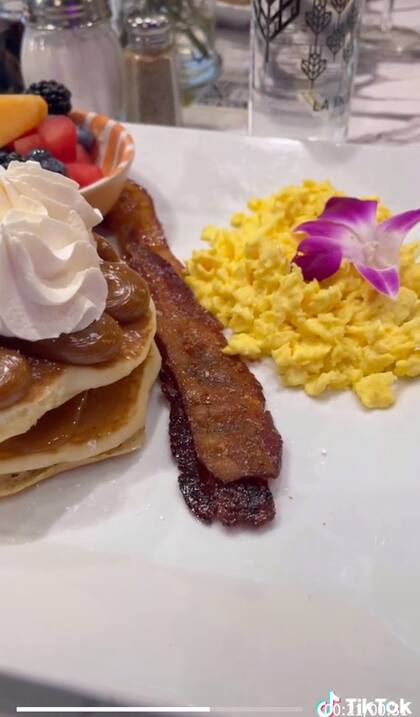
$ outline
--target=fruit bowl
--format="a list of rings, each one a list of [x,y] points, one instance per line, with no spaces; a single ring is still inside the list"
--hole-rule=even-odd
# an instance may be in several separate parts
[[[91,205],[99,209],[104,216],[108,213],[117,200],[122,190],[134,158],[135,150],[133,139],[124,127],[116,121],[102,115],[78,110],[72,110],[69,116],[76,125],[83,125],[89,129],[96,139],[97,151],[96,162],[103,172],[103,178],[81,189],[81,193]]]

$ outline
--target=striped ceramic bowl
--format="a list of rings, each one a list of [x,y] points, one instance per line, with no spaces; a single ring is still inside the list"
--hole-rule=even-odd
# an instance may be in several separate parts
[[[124,127],[116,121],[104,116],[90,112],[75,110],[69,115],[77,125],[84,125],[91,130],[97,140],[97,157],[96,162],[103,172],[104,177],[98,181],[82,189],[82,194],[91,205],[99,209],[104,216],[112,207],[119,198],[135,155],[134,141]]]

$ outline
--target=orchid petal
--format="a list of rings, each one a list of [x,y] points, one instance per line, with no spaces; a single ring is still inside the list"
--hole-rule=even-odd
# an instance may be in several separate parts
[[[399,259],[400,247],[406,235],[414,226],[420,222],[420,210],[412,210],[394,216],[384,221],[378,225],[377,232],[378,246],[376,252],[377,265],[384,267],[399,264]]]
[[[416,224],[420,222],[420,209],[418,210],[412,210],[395,215],[380,223],[378,228],[380,231],[400,233],[404,237]]]
[[[334,243],[336,247],[338,246],[342,252],[343,256],[354,262],[363,262],[364,258],[364,246],[362,241],[345,225],[332,222],[320,219],[320,220],[309,221],[302,224],[295,228],[294,232],[302,232],[306,234],[309,239],[322,237]]]
[[[364,279],[377,291],[391,298],[395,298],[397,295],[399,290],[400,284],[398,268],[395,266],[384,269],[376,269],[372,267],[360,264],[355,264],[355,268]]]
[[[342,239],[349,234],[348,228],[342,224],[335,223],[330,221],[319,219],[305,222],[295,227],[294,232],[303,232],[309,237],[314,236],[318,237],[322,236],[333,241],[341,242]]]
[[[297,251],[299,253],[312,253],[318,251],[334,251],[342,248],[334,242],[324,236],[313,236],[315,237],[306,238],[301,241],[298,246]]]
[[[327,202],[323,212],[318,219],[344,225],[353,232],[363,241],[369,241],[372,232],[376,226],[376,222],[377,200],[362,200],[350,197],[333,197]]]
[[[339,269],[343,256],[340,247],[327,239],[321,237],[303,240],[298,247],[298,254],[294,257],[293,262],[301,268],[305,281],[311,281],[314,279],[323,280],[334,274]]]
[[[378,225],[376,221],[377,200],[362,200],[350,197],[333,197],[326,204],[323,212],[317,220],[304,222],[294,229],[295,233],[303,233],[307,236],[299,244],[297,254],[293,260],[302,270],[303,276],[307,280],[327,278],[337,271],[343,258],[348,259],[360,274],[376,291],[392,298],[397,296],[399,289],[399,273],[400,247],[407,232],[420,222],[420,210],[409,211],[386,220]]]

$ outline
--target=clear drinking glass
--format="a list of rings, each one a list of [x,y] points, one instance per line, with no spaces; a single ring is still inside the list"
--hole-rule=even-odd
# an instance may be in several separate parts
[[[353,83],[357,60],[362,0],[253,0],[252,47],[250,78],[250,130],[253,134],[274,135],[304,139],[344,140],[347,132]]]

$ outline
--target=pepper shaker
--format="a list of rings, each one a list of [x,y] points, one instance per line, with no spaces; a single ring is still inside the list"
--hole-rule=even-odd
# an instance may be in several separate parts
[[[111,10],[108,0],[24,0],[25,26],[21,55],[22,74],[26,85],[42,80],[55,80],[64,84],[72,93],[74,107],[84,110],[97,112],[116,119],[123,119],[121,110],[123,102],[122,89],[122,52],[117,35],[111,25]]]
[[[163,15],[145,15],[135,10],[126,17],[124,29],[127,39],[127,43],[124,53],[125,87],[125,103],[126,117],[128,121],[171,126],[180,124],[180,104],[176,72],[176,55],[174,34],[169,20]]]

